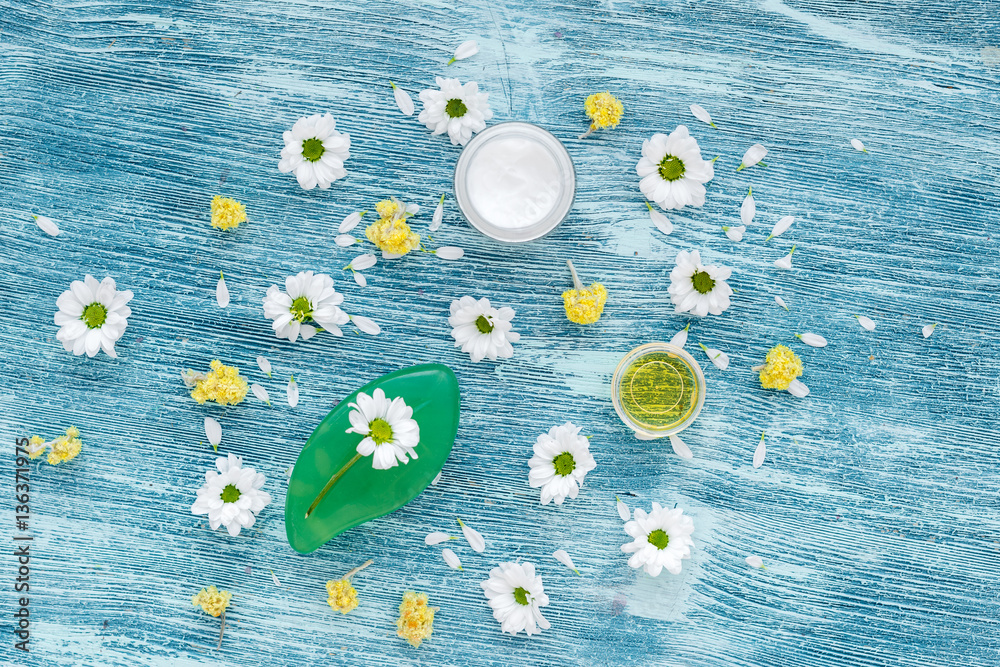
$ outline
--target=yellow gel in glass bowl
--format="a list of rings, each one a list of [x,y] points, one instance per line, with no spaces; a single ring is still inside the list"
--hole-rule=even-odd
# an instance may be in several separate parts
[[[634,349],[619,362],[612,379],[612,400],[617,413],[624,423],[641,436],[648,438],[659,438],[680,432],[694,421],[703,407],[705,396],[705,380],[700,367],[693,357],[681,348],[665,343],[649,343]]]

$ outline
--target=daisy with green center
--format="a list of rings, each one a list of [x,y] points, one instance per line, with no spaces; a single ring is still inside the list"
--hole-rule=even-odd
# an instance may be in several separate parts
[[[703,160],[697,141],[689,135],[687,128],[681,124],[669,136],[659,133],[643,142],[641,158],[635,168],[640,179],[640,189],[647,199],[656,203],[664,210],[680,209],[686,206],[704,206],[706,191],[704,185],[714,177],[714,169],[711,161]]]
[[[472,362],[478,362],[485,358],[494,361],[498,358],[509,358],[513,356],[512,343],[520,340],[520,334],[513,331],[511,322],[516,312],[510,307],[493,308],[488,298],[476,300],[469,295],[452,301],[448,322],[453,328],[451,332],[457,346],[470,355]]]
[[[229,453],[227,458],[220,457],[215,460],[218,472],[211,470],[206,472],[204,485],[197,490],[197,498],[192,507],[192,513],[196,515],[208,514],[211,529],[215,530],[221,526],[225,526],[232,537],[238,536],[242,528],[251,528],[254,524],[257,516],[271,501],[271,496],[262,489],[266,481],[265,476],[248,467],[243,467],[241,458]]]
[[[340,327],[352,318],[339,307],[345,298],[333,288],[333,280],[329,275],[315,274],[311,271],[303,271],[294,276],[287,277],[285,281],[285,292],[281,292],[278,286],[273,285],[268,288],[263,304],[264,316],[272,321],[272,328],[278,337],[295,342],[300,335],[305,341],[317,334],[317,329],[310,322],[315,323],[339,337],[344,336]]]
[[[544,505],[553,501],[560,506],[567,497],[576,498],[587,474],[597,466],[589,450],[589,439],[580,435],[581,428],[569,422],[562,425],[550,428],[548,432],[539,435],[533,449],[534,455],[529,461],[529,483],[532,488],[541,487],[540,502]]]
[[[374,469],[387,469],[410,462],[408,457],[419,458],[414,450],[419,442],[419,424],[412,418],[413,408],[407,405],[402,397],[396,397],[390,400],[381,388],[376,388],[371,396],[362,392],[357,395],[356,401],[348,404],[354,409],[348,414],[351,427],[345,431],[365,436],[356,447],[359,456],[373,456],[372,465]]]
[[[501,632],[514,635],[523,630],[530,636],[550,627],[550,623],[541,614],[540,607],[548,605],[549,601],[544,589],[541,577],[536,575],[534,565],[529,562],[523,563],[505,562],[490,571],[490,579],[480,582],[495,618],[501,625]]]
[[[479,92],[477,82],[469,82],[463,85],[458,79],[437,77],[436,82],[439,89],[426,89],[418,95],[424,106],[417,119],[431,130],[434,136],[447,132],[453,145],[465,145],[471,138],[474,133],[485,129],[487,121],[494,117],[488,103],[488,94]]]
[[[670,273],[671,284],[668,290],[675,307],[675,313],[691,313],[700,317],[710,314],[719,315],[730,306],[730,297],[733,292],[726,281],[731,275],[731,269],[727,267],[702,264],[699,251],[680,251],[677,256],[675,268]]]
[[[131,311],[127,304],[134,297],[130,290],[118,291],[113,278],[105,277],[100,283],[90,275],[86,275],[84,281],[73,281],[69,289],[59,296],[56,302],[58,309],[53,322],[60,327],[56,337],[67,350],[78,356],[86,353],[88,357],[94,357],[102,348],[109,357],[118,358],[114,346],[124,333]]]
[[[294,172],[301,187],[307,190],[314,189],[317,185],[322,189],[328,189],[333,182],[348,175],[343,164],[349,158],[350,138],[348,134],[338,132],[335,128],[335,119],[329,113],[300,118],[289,131],[283,132],[284,145],[278,167],[282,173]]]
[[[653,502],[650,514],[639,508],[635,508],[634,519],[625,523],[624,530],[633,538],[633,542],[621,546],[622,551],[633,554],[627,563],[633,568],[642,568],[652,577],[658,576],[664,568],[673,574],[679,574],[682,568],[681,559],[690,558],[690,547],[694,545],[691,535],[694,529],[693,520],[678,508],[668,510]]]

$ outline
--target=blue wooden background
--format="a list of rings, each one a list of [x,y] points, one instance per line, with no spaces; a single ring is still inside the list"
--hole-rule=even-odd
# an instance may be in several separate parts
[[[0,6],[0,337],[0,432],[12,470],[14,437],[80,427],[85,453],[66,467],[33,466],[32,654],[14,653],[12,633],[4,632],[0,657],[5,665],[346,665],[983,666],[1000,664],[1000,501],[998,495],[1000,112],[1000,20],[995,2],[806,0],[406,2],[264,1],[1,1]],[[348,391],[386,372],[425,360],[454,367],[463,390],[462,425],[440,483],[398,512],[352,530],[307,557],[292,552],[283,535],[284,475],[314,426]],[[451,197],[452,168],[460,150],[395,110],[389,78],[415,96],[440,74],[476,80],[489,95],[496,119],[536,121],[564,140],[578,168],[577,203],[566,223],[540,242],[505,248],[463,223]],[[685,436],[696,457],[685,463],[660,442],[638,442],[618,421],[609,402],[609,376],[620,356],[639,343],[667,339],[688,321],[671,313],[667,277],[678,249],[699,248],[707,260],[733,266],[734,305],[722,316],[693,322],[689,350],[699,341],[730,353],[733,365],[721,373],[700,354],[710,387],[705,411]],[[466,259],[448,264],[425,254],[371,269],[366,290],[340,270],[358,250],[332,244],[342,217],[391,194],[426,207],[418,233],[441,193],[448,193],[445,222],[434,241],[466,248]],[[665,238],[650,225],[634,170],[643,138],[687,123],[707,156],[720,155],[705,207],[674,214],[675,233]],[[274,338],[260,306],[266,286],[303,269],[331,272],[350,309],[381,322],[383,334],[289,343]],[[57,295],[86,273],[112,277],[136,294],[118,359],[74,357],[61,350],[52,321]],[[235,452],[266,475],[274,500],[252,530],[233,539],[189,513],[195,489],[215,458],[202,433],[205,414],[224,424],[222,452]],[[681,575],[652,579],[627,567],[615,494],[634,507],[677,503],[695,518],[695,548]],[[348,178],[327,191],[304,191],[277,169],[282,132],[301,116],[328,111],[353,138]],[[534,436],[564,419],[585,426],[598,464],[578,499],[543,508],[526,480]],[[531,638],[502,636],[479,587],[491,567],[509,558],[535,561],[544,577],[552,629]],[[475,364],[453,348],[446,319],[450,301],[467,293],[514,307],[521,340],[511,361]],[[252,399],[226,411],[189,400],[177,373],[217,358],[236,364],[276,398],[271,408]],[[805,360],[808,399],[760,390],[750,370],[776,342],[792,343]],[[566,259],[610,289],[601,323],[577,328],[561,313]],[[396,610],[404,588],[423,590],[439,608],[433,638],[417,651],[394,636]],[[456,516],[478,528],[489,541],[485,555],[453,541],[466,571],[451,571],[422,537],[431,530],[457,531]],[[627,112],[619,128],[581,141],[583,97],[605,89],[621,96]],[[376,563],[356,579],[362,606],[345,618],[326,606],[324,584],[370,557]],[[213,582],[235,593],[222,649],[214,649],[219,624],[190,605],[190,595]],[[208,227],[209,200],[218,192],[245,202],[251,222],[230,235]],[[740,245],[724,238],[750,185],[758,201],[758,217]],[[758,140],[770,149],[766,167],[734,172],[745,149]],[[14,558],[4,557],[4,629],[12,626]],[[4,474],[4,533],[13,533],[13,472]],[[478,38],[481,54],[445,68],[455,45]],[[223,312],[213,302],[219,270],[226,273],[234,303]],[[40,233],[29,214],[51,215],[65,232],[56,239]],[[289,374],[300,380],[302,402],[293,410],[281,400]],[[756,471],[750,459],[762,428],[768,430],[768,460]],[[793,342],[803,330],[824,334],[832,343],[820,351]],[[790,232],[764,244],[772,223],[785,214],[798,216]],[[555,548],[568,549],[582,572],[579,578],[550,557]],[[719,129],[697,122],[686,109],[695,102],[710,110]],[[273,360],[274,378],[263,378],[252,361],[260,353]],[[771,265],[795,243],[794,268],[784,273]],[[874,333],[857,326],[856,312],[878,320]],[[746,566],[750,553],[764,557],[765,571]],[[942,323],[928,340],[919,331],[930,322]]]

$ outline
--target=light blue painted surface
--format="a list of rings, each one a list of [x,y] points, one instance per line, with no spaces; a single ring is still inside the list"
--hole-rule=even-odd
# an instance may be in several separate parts
[[[206,2],[195,3],[0,2],[0,189],[1,435],[11,455],[14,437],[77,425],[85,436],[85,453],[68,467],[33,467],[32,652],[26,661],[5,629],[0,658],[8,665],[360,665],[983,666],[1000,664],[1000,531],[997,464],[1000,159],[1000,23],[994,2],[571,2],[545,7],[529,2]],[[283,539],[283,475],[316,423],[348,391],[385,372],[424,360],[454,367],[465,395],[458,441],[440,483],[394,514],[352,530],[308,557],[294,554]],[[580,185],[574,213],[550,238],[522,247],[500,247],[464,225],[450,200],[451,169],[459,150],[396,112],[387,79],[416,94],[438,75],[473,78],[490,94],[496,119],[536,121],[564,139],[576,163]],[[668,338],[686,322],[669,308],[667,273],[681,248],[701,248],[707,259],[734,267],[735,304],[725,315],[694,324],[691,338],[731,354],[731,370],[706,369],[710,391],[703,416],[685,435],[697,458],[685,463],[658,443],[637,442],[618,422],[609,402],[609,377],[617,359],[635,344]],[[426,255],[374,268],[364,291],[338,270],[356,253],[333,246],[333,229],[344,215],[392,193],[431,209],[440,193],[449,193],[445,225],[434,240],[466,248],[466,260],[446,264]],[[675,234],[662,238],[648,223],[634,170],[643,138],[687,123],[707,155],[721,155],[706,207],[674,215]],[[305,268],[331,272],[353,309],[383,323],[382,336],[320,337],[292,345],[274,339],[259,307],[266,286]],[[202,440],[206,413],[223,422],[223,446],[265,473],[274,501],[251,533],[231,539],[188,511],[213,452]],[[55,339],[55,298],[88,271],[136,292],[119,360],[72,358]],[[652,579],[627,567],[614,495],[634,506],[678,503],[694,516],[696,548],[682,575]],[[301,115],[326,111],[353,137],[350,177],[326,192],[305,192],[276,168],[282,133]],[[536,434],[567,418],[586,427],[598,465],[577,500],[542,508],[527,483],[527,459]],[[294,372],[303,393],[298,409],[248,402],[230,410],[199,407],[186,397],[177,372],[221,356],[261,382],[252,359],[263,352],[274,362],[273,397]],[[478,586],[491,566],[515,558],[533,560],[543,573],[553,629],[533,638],[501,636]],[[449,301],[466,293],[514,306],[522,339],[512,360],[474,365],[452,348],[446,318]],[[832,340],[823,351],[799,346],[812,394],[805,401],[761,391],[749,370],[771,345],[808,329]],[[612,293],[602,322],[583,330],[561,316],[566,257]],[[423,590],[439,608],[433,639],[415,651],[394,636],[396,608],[404,588]],[[490,544],[482,557],[457,543],[466,571],[453,573],[421,538],[432,529],[454,530],[457,515],[479,528]],[[606,88],[621,96],[628,110],[620,128],[581,142],[583,96]],[[363,605],[345,618],[326,607],[323,584],[371,556],[377,564],[356,579]],[[212,582],[235,592],[223,649],[214,649],[218,623],[190,607],[190,595]],[[218,192],[244,201],[252,222],[231,236],[208,228],[208,201]],[[758,203],[757,221],[738,246],[722,236],[751,184]],[[734,173],[744,150],[757,140],[769,147],[768,167]],[[482,54],[445,69],[452,48],[467,37],[480,39]],[[213,287],[221,269],[235,297],[224,313],[213,304]],[[37,230],[29,213],[49,214],[66,232],[54,240]],[[766,231],[786,213],[799,216],[793,230],[765,245]],[[755,471],[750,459],[761,428],[770,437],[767,462]],[[554,548],[567,548],[584,575],[578,578],[549,557]],[[4,613],[13,608],[13,559],[4,556]],[[713,112],[718,131],[695,121],[686,110],[695,101]],[[798,245],[792,272],[771,266],[793,243]],[[859,329],[853,312],[878,320],[874,333]],[[747,554],[763,556],[767,571],[746,567]],[[9,499],[2,518],[8,537],[13,519]],[[868,144],[868,155],[849,148],[854,136]],[[942,323],[926,341],[921,325]]]

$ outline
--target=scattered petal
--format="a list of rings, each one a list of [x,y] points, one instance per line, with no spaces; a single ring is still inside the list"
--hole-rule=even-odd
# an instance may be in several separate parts
[[[220,308],[226,308],[230,303],[230,294],[223,276],[220,272],[220,278],[217,283],[216,292],[216,297],[217,303]]]
[[[428,229],[428,231],[433,233],[441,227],[443,219],[443,202],[445,197],[442,193],[438,204],[433,215],[432,221]]]
[[[261,385],[257,383],[251,384],[251,390],[255,397],[259,400],[266,403],[270,404],[269,395],[266,389]]]
[[[774,226],[769,236],[764,240],[767,241],[770,239],[780,235],[789,229],[795,220],[795,216],[784,216]]]
[[[440,259],[447,260],[456,260],[462,258],[464,255],[464,250],[461,248],[453,246],[443,246],[436,249],[435,253]]]
[[[627,521],[631,520],[631,510],[621,499],[616,496],[616,508],[619,515],[622,521]]]
[[[764,567],[762,558],[756,555],[752,555],[745,558],[746,563],[752,567],[760,569]]]
[[[797,379],[793,379],[788,387],[787,391],[797,398],[803,398],[810,393],[808,388],[804,383]]]
[[[431,482],[431,485],[437,485],[441,479],[442,473],[443,472],[439,472],[434,478]]]
[[[204,417],[204,427],[207,439],[212,446],[216,446],[221,443],[222,432],[221,425],[218,421],[211,417]]]
[[[442,551],[442,556],[450,568],[457,570],[462,570],[461,562],[456,554],[450,548],[444,548]]]
[[[687,341],[690,322],[686,327],[675,334],[672,338],[670,342],[671,345],[682,348],[684,347]]]
[[[437,531],[429,533],[425,538],[425,544],[431,546],[453,539],[451,536],[446,533]]]
[[[713,127],[716,127],[709,113],[704,108],[697,104],[693,104],[689,107],[692,114],[699,120],[708,124]]]
[[[47,234],[53,237],[58,236],[61,232],[57,224],[48,217],[44,216],[32,215],[39,228]]]
[[[743,238],[746,228],[744,225],[731,227],[729,226],[723,226],[722,228],[726,235],[731,241],[740,242]]]
[[[749,148],[745,153],[743,157],[740,165],[737,170],[738,171],[755,165],[766,156],[768,151],[763,145],[756,143]]]
[[[755,199],[752,195],[752,187],[744,199],[741,206],[740,215],[741,221],[744,226],[751,224],[755,215],[756,211]]]
[[[675,435],[670,435],[669,437],[673,450],[677,455],[686,460],[693,460],[693,454],[689,448],[679,436]]]
[[[393,90],[395,101],[401,112],[406,116],[411,116],[414,112],[414,103],[410,95],[403,89],[390,82],[390,84]]]
[[[366,317],[354,315],[356,316],[351,316],[351,320],[360,331],[371,335],[378,335],[381,331],[380,326],[372,320]]]
[[[699,343],[700,346],[715,366],[721,370],[726,371],[729,365],[729,358],[728,354],[719,350],[707,347]]]
[[[482,535],[477,531],[467,525],[461,519],[457,519],[462,529],[463,534],[473,550],[481,554],[485,549],[485,541]]]
[[[871,319],[865,316],[861,316],[855,315],[859,323],[865,330],[869,331],[873,331],[876,327],[876,323]]]
[[[338,230],[339,234],[344,234],[353,230],[360,223],[363,213],[361,212],[353,212],[345,217],[340,224]]]
[[[366,276],[359,272],[354,272],[353,277],[355,281],[359,286],[363,287],[367,287],[367,281]]]
[[[286,389],[286,394],[288,405],[293,408],[297,406],[299,399],[299,390],[298,385],[293,376],[289,382]]]
[[[348,266],[355,271],[361,271],[372,267],[376,265],[377,261],[375,254],[371,253],[367,253],[355,257]]]
[[[270,377],[271,375],[271,365],[269,361],[266,357],[262,356],[257,356],[256,361],[261,371]]]
[[[867,152],[864,143],[857,139],[851,139],[850,143],[851,143],[852,147],[861,152]]]
[[[277,577],[273,571],[274,570],[269,570],[272,578],[272,580],[275,586],[281,587],[281,584]]]
[[[795,249],[794,245],[787,255],[778,260],[774,261],[774,266],[783,269],[791,269],[792,265],[792,256]]]
[[[753,457],[753,468],[760,468],[764,461],[766,455],[765,434],[766,433],[762,432],[760,440],[755,450]]]
[[[349,234],[339,234],[335,239],[335,244],[340,247],[348,247],[355,244],[357,240],[355,237]]]
[[[776,295],[774,298],[776,304],[780,306],[786,310],[786,311],[790,311],[787,305],[783,299],[779,296]]]
[[[650,219],[656,228],[664,234],[667,235],[671,234],[673,230],[673,225],[664,214],[652,208],[652,207],[647,201],[647,205],[649,208],[649,215]]]
[[[301,324],[299,334],[302,340],[305,341],[310,339],[316,335],[319,331],[314,326],[306,324]]]
[[[825,347],[828,343],[824,337],[817,334],[807,333],[803,334],[795,334],[804,344],[814,347],[819,348]]]
[[[558,561],[577,574],[580,575],[579,570],[575,566],[569,554],[564,550],[560,549],[553,552],[553,557]]]
[[[932,323],[934,324],[925,325],[922,329],[922,334],[924,338],[929,338],[933,333],[938,323]]]
[[[478,43],[474,40],[468,40],[458,46],[452,58],[448,63],[449,65],[456,61],[465,59],[477,54],[479,51]]]

